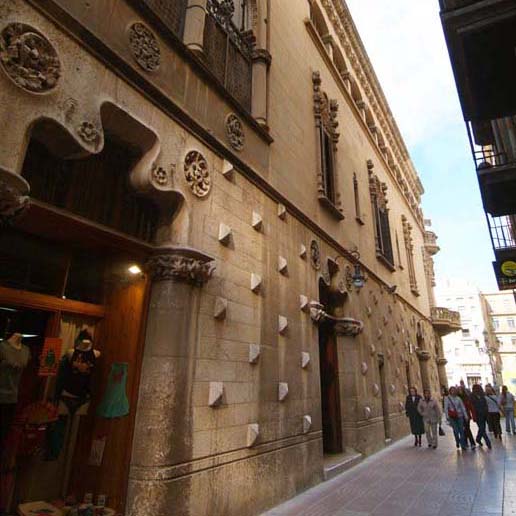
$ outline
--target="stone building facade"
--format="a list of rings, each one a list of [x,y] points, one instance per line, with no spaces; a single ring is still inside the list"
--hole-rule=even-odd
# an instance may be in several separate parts
[[[86,294],[38,293],[28,286],[24,298],[9,271],[1,276],[0,300],[18,306],[86,314],[100,324],[98,343],[103,361],[128,361],[131,412],[124,420],[97,421],[93,408],[80,424],[70,483],[75,491],[107,492],[117,509],[129,515],[254,515],[323,480],[326,459],[342,453],[368,454],[409,433],[403,407],[408,385],[429,386],[436,392],[447,380],[440,336],[461,326],[455,313],[433,306],[433,255],[438,249],[435,235],[426,228],[419,200],[424,191],[345,3],[341,0],[250,0],[237,9],[230,1],[202,0],[76,0],[7,0],[0,5],[1,65],[0,207],[2,224],[10,226],[6,238],[43,240],[103,258],[104,297],[92,303]],[[134,284],[122,276],[119,255],[145,270]],[[100,435],[104,438],[109,459],[87,462]],[[89,277],[93,263],[84,262],[79,278]],[[116,463],[118,480],[111,480]],[[127,357],[127,341],[134,353]]]

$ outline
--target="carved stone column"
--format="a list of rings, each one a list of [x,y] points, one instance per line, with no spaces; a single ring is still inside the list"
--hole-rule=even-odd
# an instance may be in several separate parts
[[[19,175],[2,168],[0,168],[0,227],[5,226],[13,222],[15,218],[23,213],[29,205],[29,185],[25,179]]]
[[[188,0],[188,4],[185,15],[185,23],[183,37],[184,44],[193,51],[203,52],[204,48],[204,35],[206,12],[207,0]]]
[[[172,465],[189,462],[192,456],[193,409],[192,402],[198,339],[198,318],[200,299],[200,287],[210,279],[215,268],[212,258],[194,249],[169,246],[160,248],[148,262],[147,269],[152,281],[139,393],[128,487],[127,516],[151,515],[156,516],[169,516],[173,514],[187,514],[188,493],[177,493],[170,485]]]
[[[417,356],[419,360],[420,369],[422,386],[423,389],[430,388],[431,385],[430,380],[429,369],[428,365],[430,357],[431,356],[429,352],[424,350],[417,350]]]
[[[252,115],[260,125],[267,126],[267,113],[268,81],[268,71],[271,61],[271,55],[266,49],[256,49],[253,51],[252,80],[252,108],[251,106]]]
[[[438,357],[436,363],[437,361],[438,374],[440,386],[442,388],[443,386],[448,387],[448,381],[447,377],[446,370],[447,359],[443,357]]]

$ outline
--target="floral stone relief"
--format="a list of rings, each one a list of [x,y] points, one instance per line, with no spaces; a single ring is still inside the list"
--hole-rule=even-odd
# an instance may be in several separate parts
[[[52,45],[45,36],[31,26],[20,23],[10,23],[2,31],[0,37],[0,62],[6,75],[18,86],[31,93],[47,93],[55,88],[61,75],[61,65],[56,51]]]

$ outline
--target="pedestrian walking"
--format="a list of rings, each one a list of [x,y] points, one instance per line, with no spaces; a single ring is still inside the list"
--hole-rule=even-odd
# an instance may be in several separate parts
[[[514,405],[515,399],[513,394],[509,391],[507,386],[502,386],[502,392],[499,399],[499,404],[505,414],[506,429],[506,433],[509,434],[512,432],[516,436],[515,420],[514,415]]]
[[[425,431],[423,419],[418,410],[418,405],[421,400],[421,396],[417,394],[417,389],[414,387],[410,387],[409,394],[406,399],[405,407],[406,415],[409,419],[410,422],[411,432],[415,437],[415,441],[414,446],[421,446],[421,439],[422,435]]]
[[[498,402],[497,396],[492,386],[486,386],[486,400],[488,407],[488,419],[495,438],[502,439],[502,431],[500,421],[500,416],[501,408]]]
[[[453,430],[457,449],[462,448],[462,450],[467,450],[464,429],[464,422],[468,417],[465,406],[459,396],[456,387],[450,387],[448,396],[445,400],[445,412],[447,420]]]
[[[466,444],[470,446],[473,451],[476,447],[475,440],[471,430],[470,424],[472,408],[470,398],[471,392],[464,387],[464,382],[461,382],[461,384],[458,388],[458,395],[461,399],[466,409],[468,417],[464,421],[464,429]]]
[[[480,446],[483,446],[482,439],[484,439],[487,446],[490,450],[492,447],[491,442],[486,431],[486,425],[488,417],[488,407],[484,391],[480,385],[474,385],[473,387],[471,399],[472,409],[472,416],[478,427],[478,431],[476,441]]]
[[[428,446],[436,450],[438,443],[438,427],[441,423],[442,413],[438,402],[432,398],[430,389],[424,389],[423,396],[418,405],[418,411],[421,415],[423,419],[426,435]]]

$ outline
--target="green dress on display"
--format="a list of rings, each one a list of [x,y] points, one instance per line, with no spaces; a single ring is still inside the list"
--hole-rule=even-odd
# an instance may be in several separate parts
[[[129,402],[126,393],[126,385],[128,369],[128,363],[114,362],[109,375],[108,383],[104,397],[97,409],[97,415],[106,418],[116,418],[126,416],[129,412]]]

